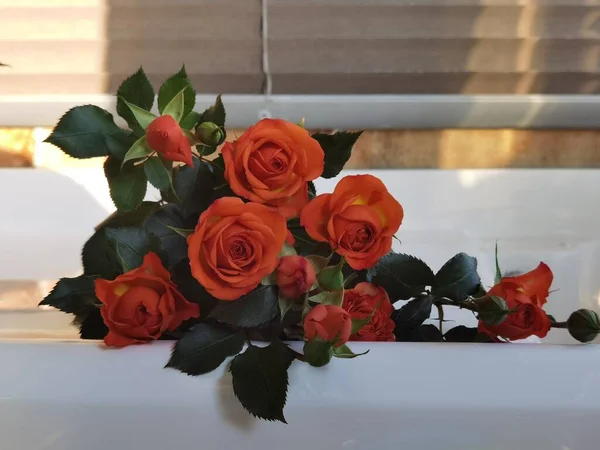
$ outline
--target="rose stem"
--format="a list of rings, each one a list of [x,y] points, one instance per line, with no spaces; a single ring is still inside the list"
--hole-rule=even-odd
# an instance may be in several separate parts
[[[551,325],[552,328],[557,328],[566,329],[568,328],[567,323],[568,322],[552,322]]]

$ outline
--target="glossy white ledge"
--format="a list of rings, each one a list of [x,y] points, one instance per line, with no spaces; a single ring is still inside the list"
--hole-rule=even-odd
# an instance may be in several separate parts
[[[169,357],[170,344],[166,343],[110,351],[90,342],[0,342],[0,448],[10,450],[84,450],[129,449],[162,450],[170,448],[233,449],[285,449],[424,450],[550,450],[596,450],[600,434],[597,423],[600,412],[600,347],[594,345],[573,347],[526,345],[460,344],[351,344],[355,351],[371,350],[367,355],[353,360],[336,360],[321,370],[295,361],[290,370],[290,385],[285,414],[289,425],[259,421],[246,414],[233,395],[230,376],[223,366],[211,374],[192,378],[162,367]]]

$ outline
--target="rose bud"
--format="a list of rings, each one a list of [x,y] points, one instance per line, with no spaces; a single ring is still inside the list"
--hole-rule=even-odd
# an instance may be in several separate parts
[[[600,320],[597,313],[591,310],[584,309],[580,309],[571,314],[567,321],[567,327],[569,332],[573,338],[581,342],[589,342],[594,340],[600,333]]]
[[[220,145],[225,139],[225,134],[219,126],[214,123],[210,122],[204,122],[199,125],[196,130],[196,137],[204,144],[213,147]]]
[[[183,162],[193,168],[193,162],[191,146],[180,126],[171,115],[164,115],[157,118],[150,123],[146,130],[146,137],[149,147],[160,155],[166,160]]]
[[[352,329],[352,322],[350,314],[341,307],[333,305],[316,305],[306,316],[304,320],[304,336],[306,340],[320,339],[332,343],[333,347],[338,347],[344,344],[349,340]]]
[[[316,273],[311,263],[304,256],[291,255],[281,257],[277,273],[277,283],[280,293],[291,299],[297,299],[310,290],[316,279]]]

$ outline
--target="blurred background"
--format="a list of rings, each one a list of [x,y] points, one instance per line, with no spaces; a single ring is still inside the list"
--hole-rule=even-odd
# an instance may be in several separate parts
[[[199,95],[196,109],[202,111],[222,92],[227,114],[230,139],[261,117],[280,117],[298,122],[304,117],[310,130],[365,129],[346,168],[366,171],[374,169],[600,168],[600,75],[600,0],[0,0],[0,64],[0,114],[0,190],[8,194],[1,222],[4,238],[0,243],[0,295],[3,308],[32,307],[53,284],[24,279],[51,280],[78,266],[80,245],[112,207],[101,169],[103,159],[74,160],[43,141],[62,114],[75,105],[94,103],[114,113],[116,88],[129,75],[142,66],[157,89],[161,82],[184,65]],[[30,257],[19,259],[23,248],[39,250],[38,260],[48,262],[32,270]],[[87,205],[68,217],[56,213],[58,196],[64,205]],[[52,228],[52,243],[46,237]]]

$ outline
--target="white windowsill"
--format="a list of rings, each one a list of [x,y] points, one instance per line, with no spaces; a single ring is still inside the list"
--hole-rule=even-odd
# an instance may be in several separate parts
[[[224,95],[223,100],[227,110],[228,126],[234,128],[246,127],[263,117],[280,117],[297,123],[304,117],[309,128],[384,129],[427,128],[600,128],[600,96],[588,95],[271,95]],[[110,95],[39,95],[35,96],[0,96],[0,126],[54,126],[60,117],[70,108],[84,104],[95,104],[114,113],[115,97]],[[198,95],[196,110],[206,107],[214,102],[215,95]]]

